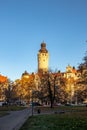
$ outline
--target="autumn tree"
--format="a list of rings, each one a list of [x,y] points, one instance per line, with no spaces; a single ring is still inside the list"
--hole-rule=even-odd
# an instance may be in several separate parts
[[[8,81],[7,77],[0,75],[0,100],[5,100],[5,90],[7,87],[7,79]]]
[[[66,91],[66,80],[63,76],[59,76],[58,74],[57,78],[56,83],[57,81],[56,91],[56,95],[55,93],[56,97],[56,102],[63,104],[67,102],[67,99],[68,95]]]
[[[75,81],[74,77],[68,77],[70,78],[66,78],[66,88],[67,98],[67,102],[70,103],[74,103],[75,101],[74,97],[75,91]]]
[[[82,63],[78,66],[78,70],[81,74],[78,80],[77,84],[79,88],[79,91],[77,91],[77,94],[79,98],[78,98],[81,102],[85,100],[87,100],[87,51],[85,55],[83,58],[83,63]]]
[[[22,75],[21,79],[15,81],[15,89],[17,96],[17,98],[18,96],[20,100],[23,100],[30,101],[32,96],[32,90],[35,90],[36,89],[35,86],[36,88],[34,80],[35,76],[32,72],[32,74],[30,74],[25,71]]]
[[[12,82],[9,80],[8,79],[7,88],[5,88],[5,98],[8,103],[10,103],[11,102],[13,93],[11,92],[13,92],[12,89]]]
[[[51,109],[53,106],[53,105],[59,102],[60,103],[64,103],[66,99],[65,85],[65,81],[63,77],[59,75],[61,75],[61,73],[60,72],[56,73],[54,73],[50,72],[50,73],[43,74],[41,80],[41,89],[39,93],[39,97],[42,101],[43,102],[47,103],[51,105]]]

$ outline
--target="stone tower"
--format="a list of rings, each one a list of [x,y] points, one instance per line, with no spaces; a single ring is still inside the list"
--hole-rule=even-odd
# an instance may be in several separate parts
[[[49,55],[48,50],[46,48],[46,43],[42,42],[41,44],[41,48],[38,53],[38,71],[39,73],[43,73],[48,72],[48,67]]]

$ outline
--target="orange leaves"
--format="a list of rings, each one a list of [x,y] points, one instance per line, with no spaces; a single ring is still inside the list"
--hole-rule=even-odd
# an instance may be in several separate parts
[[[7,81],[7,77],[0,75],[0,83],[6,82]]]

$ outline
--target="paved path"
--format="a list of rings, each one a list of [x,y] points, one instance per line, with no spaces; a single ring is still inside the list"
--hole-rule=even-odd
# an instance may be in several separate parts
[[[2,117],[0,117],[0,130],[19,130],[19,129],[27,119],[30,115],[31,117],[31,110],[32,109],[28,108],[26,109],[25,109],[21,111],[11,111],[10,114]]]

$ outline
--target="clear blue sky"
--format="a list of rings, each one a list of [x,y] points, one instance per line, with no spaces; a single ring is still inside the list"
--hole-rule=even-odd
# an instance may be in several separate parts
[[[0,0],[0,73],[3,75],[7,76],[11,79],[14,80],[21,77],[22,73],[26,70],[30,73],[32,72],[36,72],[37,70],[37,55],[39,48],[40,50],[40,45],[43,40],[46,42],[48,51],[49,51],[50,56],[49,63],[49,67],[54,70],[57,69],[63,71],[65,71],[68,64],[77,67],[80,62],[81,64],[82,60],[83,56],[84,56],[87,49],[87,43],[85,42],[87,39],[87,0]]]

